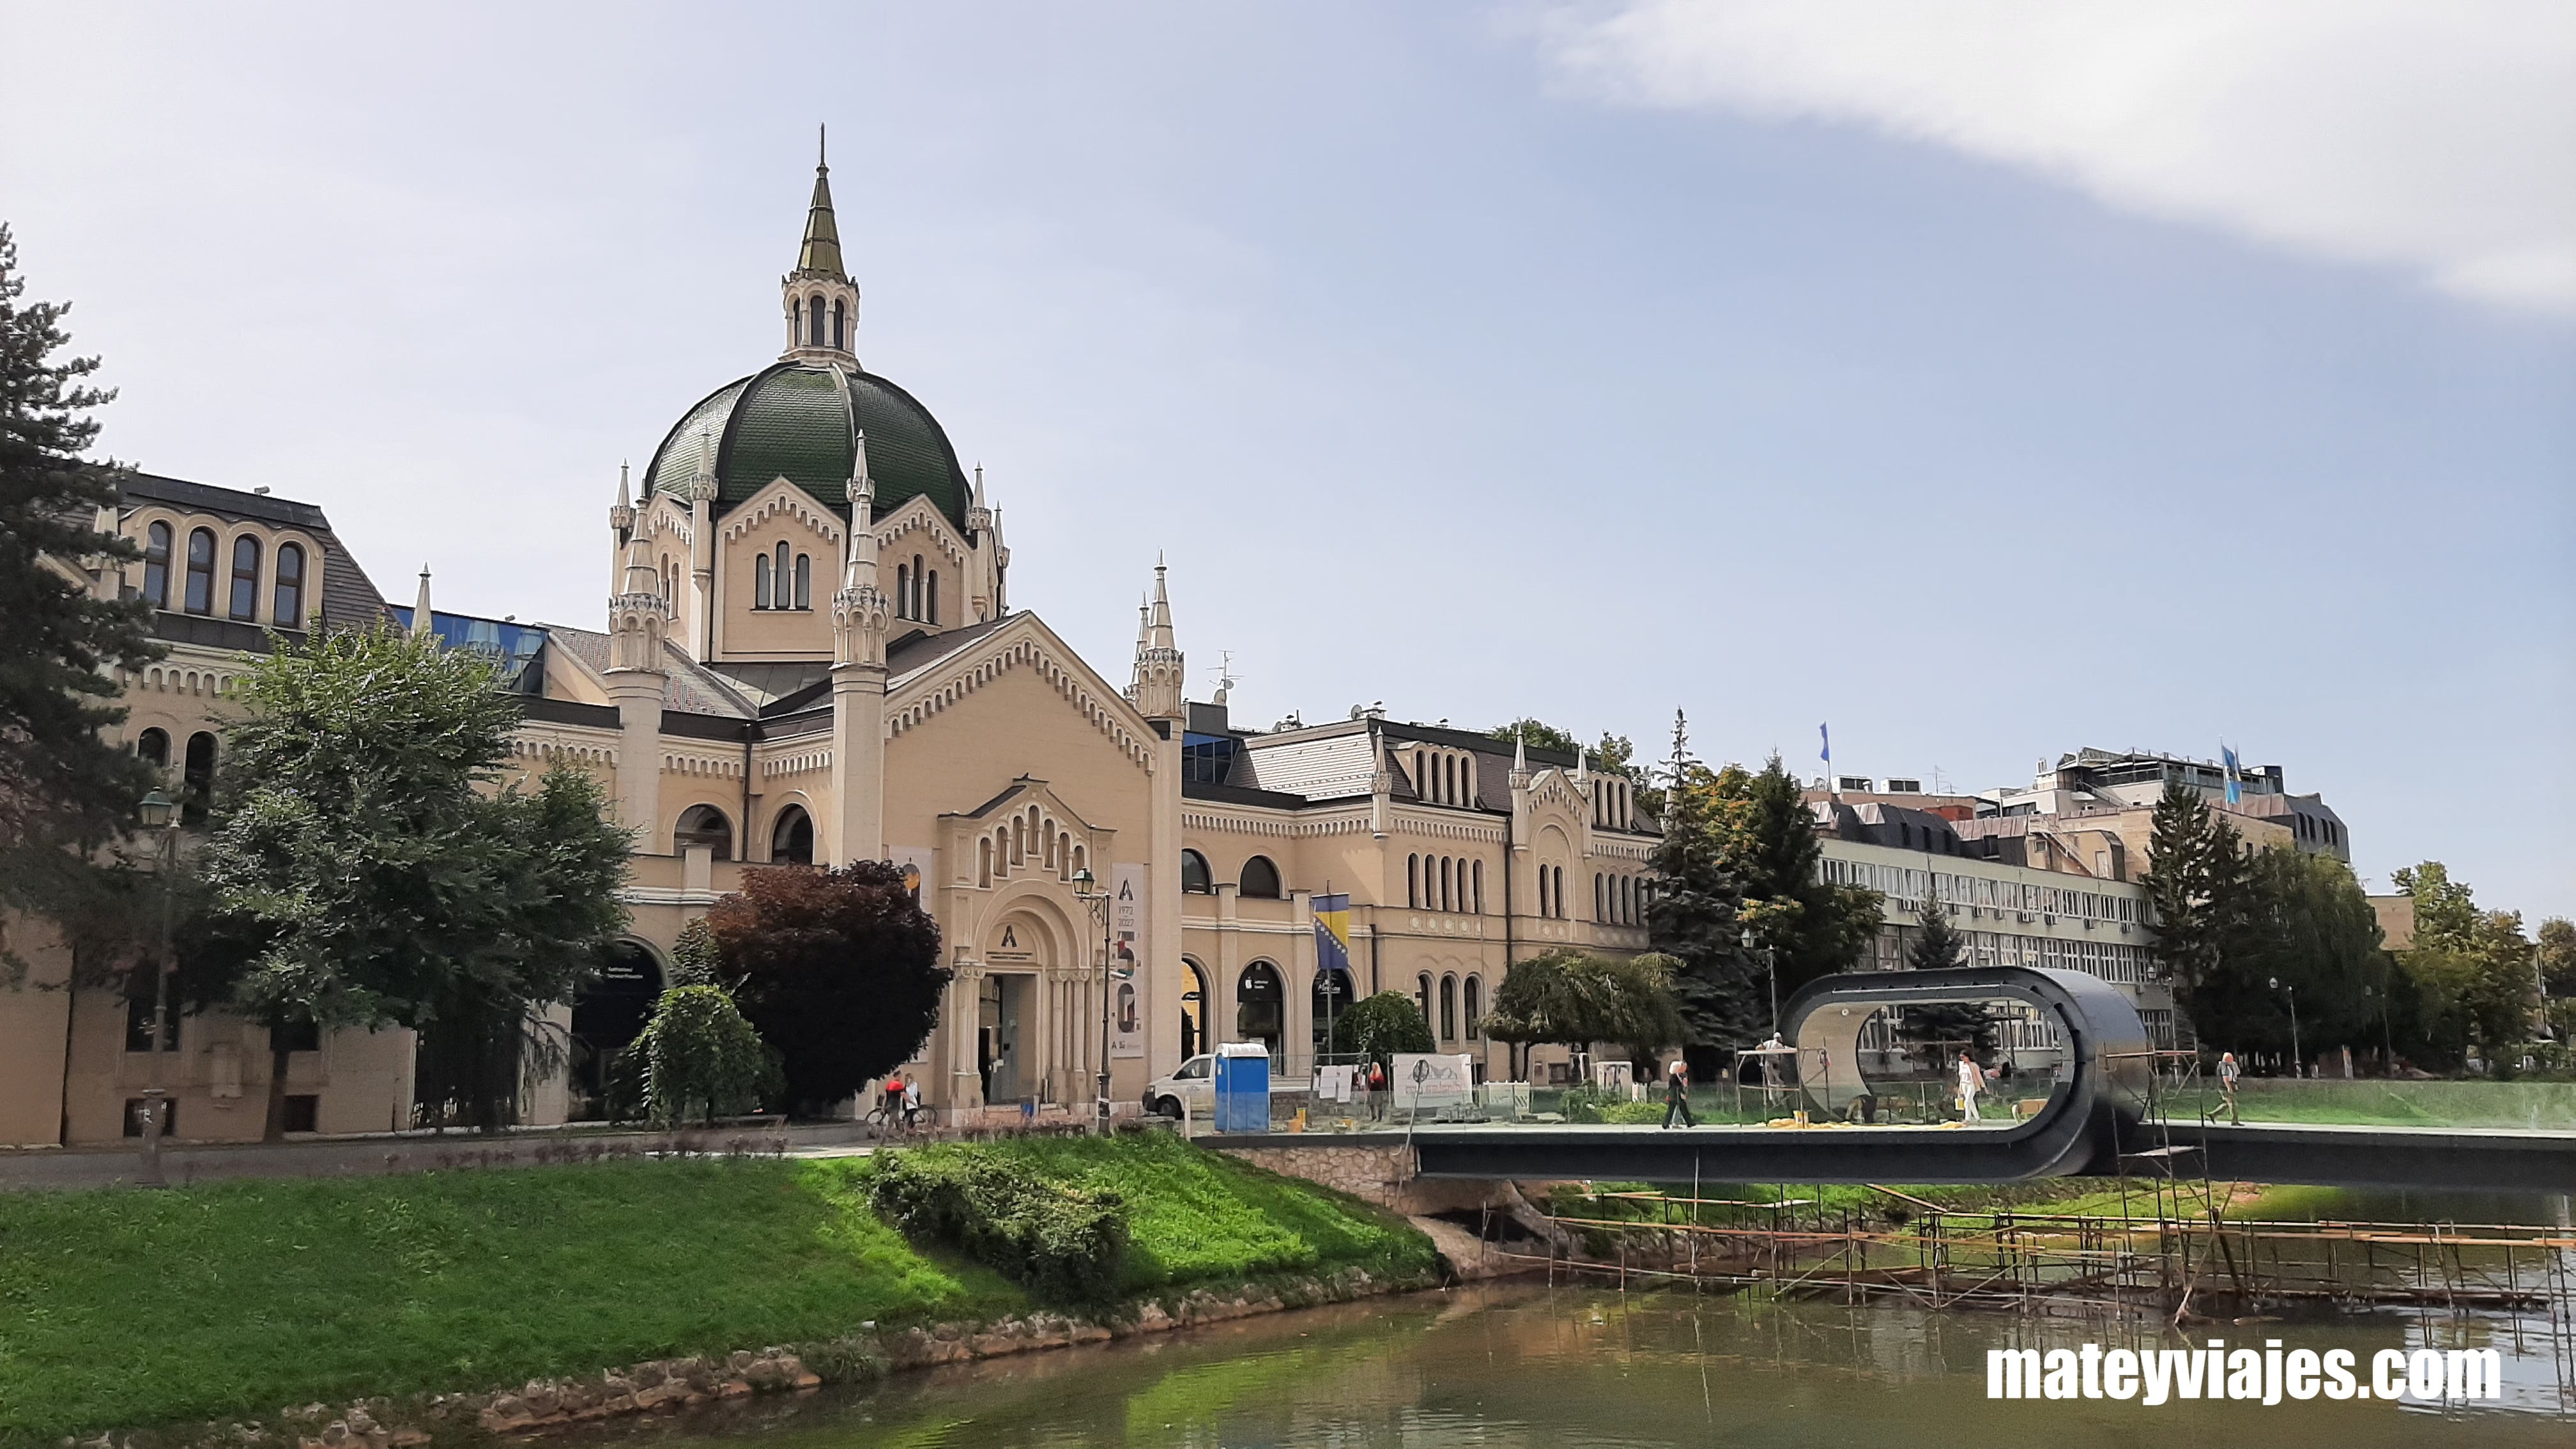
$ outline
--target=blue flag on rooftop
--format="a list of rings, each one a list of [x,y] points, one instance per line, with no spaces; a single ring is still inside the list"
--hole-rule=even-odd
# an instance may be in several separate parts
[[[2241,804],[2241,767],[2236,751],[2222,743],[2222,758],[2225,780],[2225,800],[2228,805],[2235,806]]]
[[[1824,761],[1830,770],[1830,743],[1829,728],[1827,724],[1820,723],[1819,729],[1821,746],[1820,758]]]

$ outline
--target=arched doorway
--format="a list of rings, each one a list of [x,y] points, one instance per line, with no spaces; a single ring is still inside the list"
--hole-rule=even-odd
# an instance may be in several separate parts
[[[1072,1101],[1075,1085],[1052,1070],[1058,1065],[1041,1029],[1039,995],[1047,973],[1060,959],[1057,928],[1035,911],[1022,909],[1008,912],[988,931],[983,948],[984,971],[976,997],[975,1064],[985,1104],[1000,1105],[1029,1100]]]
[[[1213,1049],[1205,1030],[1208,1007],[1208,987],[1205,972],[1197,961],[1184,957],[1184,988],[1180,1005],[1180,1056],[1184,1061]]]
[[[708,847],[714,860],[730,860],[732,856],[733,827],[725,814],[714,806],[701,804],[682,812],[674,828],[675,850],[683,851],[692,846]]]
[[[1329,1055],[1347,1051],[1347,1044],[1335,1044],[1333,1035],[1338,1023],[1354,1003],[1354,990],[1349,972],[1338,968],[1318,970],[1311,991],[1311,1048],[1318,1063]]]
[[[1279,970],[1268,961],[1255,961],[1245,968],[1239,978],[1236,992],[1238,1005],[1236,1026],[1239,1040],[1262,1042],[1276,1065],[1283,1044],[1285,995]]]
[[[632,1116],[641,1111],[642,1102],[623,1099],[638,1092],[642,1074],[616,1070],[616,1057],[638,1037],[663,987],[663,974],[657,958],[643,943],[626,938],[611,946],[606,964],[578,994],[573,1005],[568,1068],[573,1099],[569,1114],[578,1121]]]

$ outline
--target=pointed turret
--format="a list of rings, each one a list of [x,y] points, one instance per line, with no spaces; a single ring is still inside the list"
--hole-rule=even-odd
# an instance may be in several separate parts
[[[1184,658],[1177,646],[1166,582],[1167,569],[1158,556],[1151,599],[1140,612],[1140,633],[1128,697],[1148,719],[1180,720],[1184,713]]]
[[[1531,771],[1527,761],[1525,735],[1517,732],[1514,737],[1515,749],[1508,783],[1514,791],[1526,790],[1531,780]]]
[[[621,543],[633,525],[636,514],[632,501],[628,464],[621,460],[619,489],[616,502],[611,508],[611,521]]]
[[[829,188],[825,129],[818,125],[818,165],[796,269],[799,273],[816,273],[846,279],[835,214]]]
[[[431,597],[431,571],[425,562],[420,574],[410,633],[415,638],[432,636],[434,632]]]
[[[646,536],[639,532],[628,540],[619,592],[610,599],[611,671],[625,670],[661,674],[665,669],[662,648],[672,612]]]
[[[815,179],[795,268],[782,279],[782,299],[789,326],[787,360],[855,367],[855,330],[858,322],[859,290],[846,271],[828,180],[828,166],[819,151]]]

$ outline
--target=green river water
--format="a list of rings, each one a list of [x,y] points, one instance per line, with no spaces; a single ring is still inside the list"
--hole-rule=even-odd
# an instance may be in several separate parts
[[[1516,1282],[1290,1313],[1170,1335],[897,1376],[868,1390],[830,1390],[799,1401],[757,1403],[606,1431],[610,1443],[671,1449],[869,1449],[873,1446],[1292,1446],[1296,1449],[1469,1445],[1634,1449],[1665,1445],[1848,1446],[1895,1449],[2225,1445],[2277,1449],[2474,1444],[2486,1449],[2576,1445],[2576,1393],[2565,1343],[2552,1340],[2546,1318],[2348,1315],[2199,1329],[2188,1339],[2133,1322],[1777,1303]],[[2232,1402],[1991,1402],[1985,1395],[1989,1347],[2196,1346],[2214,1335],[2258,1349],[2268,1335],[2293,1348],[2351,1348],[2365,1367],[2380,1348],[2496,1346],[2503,1354],[2505,1398],[2497,1405],[2442,1409],[2383,1402],[2285,1401],[2274,1407]]]

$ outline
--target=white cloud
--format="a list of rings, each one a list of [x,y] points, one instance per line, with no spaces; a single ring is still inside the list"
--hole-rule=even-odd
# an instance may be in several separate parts
[[[1734,3],[1628,0],[1614,9],[1554,12],[1542,31],[1546,56],[1578,90],[1612,102],[1856,123],[2056,177],[2122,209],[2225,228],[2314,255],[2402,267],[2459,296],[2576,314],[2576,5],[2566,0],[2157,0],[1738,0]]]

